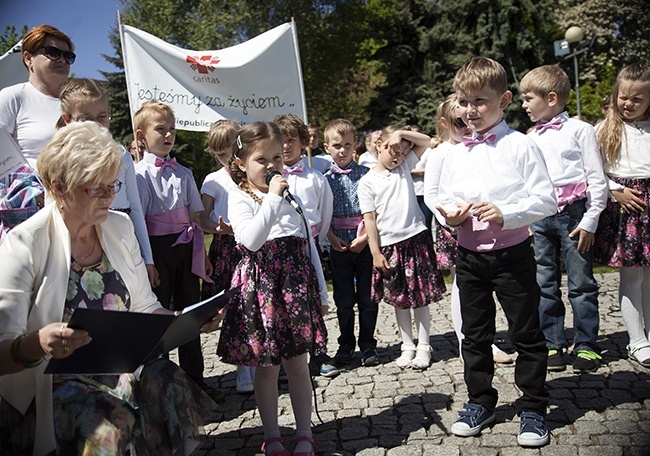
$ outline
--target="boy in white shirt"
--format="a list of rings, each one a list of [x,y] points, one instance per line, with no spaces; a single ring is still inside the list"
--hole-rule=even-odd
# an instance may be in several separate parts
[[[535,143],[523,134],[510,128],[503,119],[503,112],[512,99],[505,70],[497,61],[482,57],[475,57],[460,68],[454,79],[454,88],[458,96],[463,120],[473,132],[472,137],[466,136],[445,159],[440,182],[440,205],[436,206],[450,227],[458,231],[457,281],[460,295],[464,339],[462,345],[464,376],[470,398],[451,430],[457,436],[474,436],[495,419],[494,411],[498,400],[498,391],[492,387],[494,368],[491,347],[495,330],[495,292],[509,322],[508,335],[518,353],[515,370],[515,381],[523,395],[514,404],[521,421],[518,440],[519,445],[539,447],[548,443],[549,435],[545,418],[549,397],[545,387],[547,350],[543,333],[540,329],[538,311],[540,291],[536,281],[536,268],[528,225],[558,211],[553,189],[542,155]]]
[[[598,299],[598,285],[593,275],[594,238],[600,214],[606,205],[608,191],[595,131],[591,125],[570,117],[564,109],[571,89],[567,74],[557,65],[545,65],[532,70],[524,76],[519,87],[523,100],[523,107],[532,121],[536,122],[535,129],[528,135],[542,150],[553,183],[558,203],[558,213],[532,224],[538,283],[541,289],[539,313],[541,326],[549,352],[547,367],[548,371],[563,371],[566,366],[561,354],[568,346],[564,326],[565,308],[559,287],[561,275],[560,252],[567,270],[569,297],[574,317],[574,355],[573,370],[578,373],[596,371],[600,364],[600,348],[597,343],[599,324]]]

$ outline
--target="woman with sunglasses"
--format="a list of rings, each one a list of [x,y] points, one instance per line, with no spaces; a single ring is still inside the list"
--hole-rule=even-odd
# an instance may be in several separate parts
[[[126,454],[130,448],[141,454],[189,454],[196,446],[199,429],[215,405],[175,363],[163,358],[145,364],[136,378],[133,374],[105,375],[45,375],[49,358],[65,358],[91,341],[92,334],[68,327],[66,323],[76,308],[168,314],[152,292],[133,227],[126,214],[109,210],[114,195],[122,185],[117,178],[123,162],[121,150],[108,131],[94,122],[76,122],[59,129],[38,159],[38,170],[48,193],[55,202],[12,230],[0,247],[3,266],[0,270],[0,455],[79,454]],[[202,327],[206,331],[217,329],[219,316]]]
[[[54,135],[56,122],[61,115],[59,96],[70,71],[70,66],[75,60],[74,47],[69,37],[54,27],[47,25],[39,25],[29,30],[23,38],[22,47],[23,62],[29,74],[28,82],[16,84],[0,90],[0,128],[4,128],[15,140],[27,161],[27,165],[19,169],[10,176],[0,179],[0,242],[6,232],[38,211],[43,203],[43,188],[36,175],[36,162],[41,151]]]
[[[29,73],[28,82],[17,84],[0,90],[0,126],[6,129],[13,136],[31,167],[36,169],[36,161],[42,149],[50,140],[54,134],[57,121],[61,115],[59,96],[70,71],[70,66],[75,60],[74,47],[69,37],[54,27],[47,25],[39,25],[29,30],[23,38],[22,49],[23,62]]]

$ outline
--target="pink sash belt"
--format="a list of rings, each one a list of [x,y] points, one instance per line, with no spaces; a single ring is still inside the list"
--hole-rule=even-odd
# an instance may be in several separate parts
[[[197,224],[191,221],[189,211],[187,207],[183,207],[178,209],[165,212],[152,216],[146,216],[145,219],[149,235],[154,236],[162,236],[181,232],[175,243],[171,247],[192,242],[192,273],[209,283],[214,283],[205,273],[205,256],[203,231]]]
[[[562,211],[567,206],[579,200],[586,198],[587,183],[583,181],[577,184],[571,184],[564,186],[554,188],[558,204],[558,213]]]

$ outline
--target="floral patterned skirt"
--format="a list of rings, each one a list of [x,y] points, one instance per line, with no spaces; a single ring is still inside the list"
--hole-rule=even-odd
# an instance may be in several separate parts
[[[446,228],[436,223],[435,228],[435,235],[434,246],[436,254],[436,260],[439,269],[450,269],[455,266],[457,255],[457,241],[454,235]]]
[[[594,255],[595,262],[614,267],[650,267],[650,218],[648,205],[642,212],[625,213],[618,202],[608,201],[606,208],[601,214],[595,238]],[[611,177],[614,181],[626,187],[636,189],[642,192],[640,198],[650,203],[650,179],[639,179],[619,178]]]
[[[53,376],[53,395],[55,430],[59,454],[81,454],[106,455],[125,454],[132,444],[137,454],[171,455],[184,446],[186,437],[196,437],[216,405],[178,366],[165,358],[147,364],[142,371],[138,382],[132,374],[89,376]],[[36,413],[33,402],[24,416],[5,401],[0,401],[0,455],[20,455],[31,454]]]
[[[384,300],[387,304],[400,309],[411,309],[425,306],[441,299],[446,289],[442,275],[437,266],[436,257],[430,232],[427,230],[399,243],[381,247],[381,252],[386,258],[390,266],[390,271],[384,273],[373,267],[372,288],[372,299],[377,301]]]
[[[321,314],[321,304],[316,273],[306,251],[307,239],[296,237],[285,237],[267,241],[258,251],[252,252],[241,246],[236,247],[242,252],[242,259],[236,268],[232,281],[232,287],[242,285],[240,294],[231,300],[225,311],[217,353],[224,362],[237,365],[260,366],[273,366],[311,351],[321,351],[326,346],[327,334],[325,324]]]
[[[209,248],[208,257],[213,267],[213,273],[211,277],[214,283],[203,282],[201,296],[202,301],[208,299],[224,289],[229,289],[235,267],[241,258],[240,252],[236,247],[236,243],[233,235],[217,235],[215,234]]]

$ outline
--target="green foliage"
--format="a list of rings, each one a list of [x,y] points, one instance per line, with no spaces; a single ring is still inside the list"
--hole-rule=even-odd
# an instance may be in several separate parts
[[[3,54],[10,50],[12,47],[18,43],[28,30],[28,26],[24,25],[17,34],[15,26],[10,25],[5,27],[5,29],[2,35],[0,35],[0,54]]]

